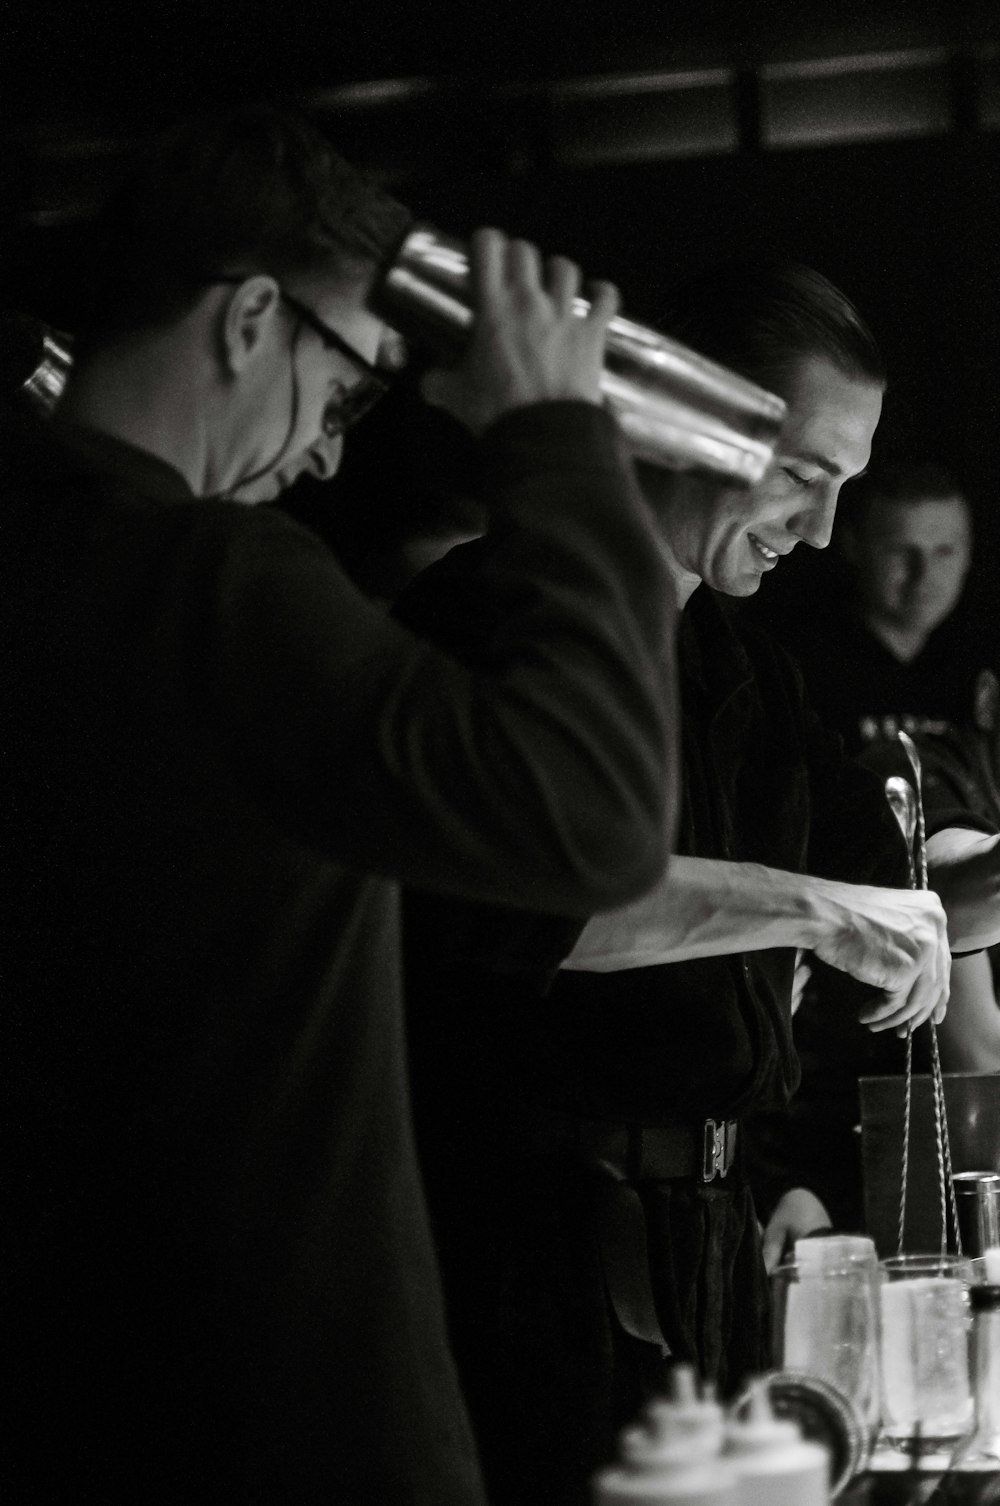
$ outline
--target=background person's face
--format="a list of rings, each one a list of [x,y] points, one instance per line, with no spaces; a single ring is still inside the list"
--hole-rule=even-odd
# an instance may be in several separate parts
[[[855,539],[853,554],[862,609],[870,616],[901,628],[931,632],[953,611],[961,595],[971,562],[971,530],[967,505],[961,497],[904,502],[874,501]]]
[[[797,363],[782,382],[772,384],[788,404],[788,413],[774,460],[760,482],[749,490],[710,487],[680,487],[666,519],[669,541],[679,563],[714,589],[736,597],[756,593],[763,576],[801,541],[820,549],[829,543],[840,487],[866,468],[882,404],[882,388],[872,381],[846,375],[824,357],[810,355]]]

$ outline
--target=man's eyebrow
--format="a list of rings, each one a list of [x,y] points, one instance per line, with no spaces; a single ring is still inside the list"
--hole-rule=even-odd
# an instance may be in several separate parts
[[[805,450],[799,450],[794,453],[796,459],[815,465],[833,478],[840,478],[843,474],[840,468],[826,457],[818,453]],[[861,470],[852,474],[849,480],[858,480],[867,473],[868,467],[866,466]]]

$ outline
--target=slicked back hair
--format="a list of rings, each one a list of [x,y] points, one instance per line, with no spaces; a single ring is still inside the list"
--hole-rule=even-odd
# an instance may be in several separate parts
[[[280,280],[320,272],[345,285],[362,281],[387,259],[406,233],[411,215],[387,193],[341,158],[316,126],[296,112],[269,106],[255,106],[211,112],[188,120],[141,149],[127,177],[96,222],[82,336],[89,346],[147,326],[170,322],[192,304],[206,278],[218,272],[266,272]]]
[[[874,336],[850,300],[819,272],[790,260],[730,261],[711,268],[680,285],[662,321],[669,332],[698,351],[765,386],[773,382],[780,388],[780,378],[805,357],[823,356],[847,376],[886,386],[885,364]]]

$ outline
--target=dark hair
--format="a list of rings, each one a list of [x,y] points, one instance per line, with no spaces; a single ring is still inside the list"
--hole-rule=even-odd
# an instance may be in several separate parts
[[[190,304],[205,276],[222,271],[266,271],[279,279],[322,271],[343,282],[358,282],[391,254],[410,224],[409,213],[376,184],[343,160],[316,126],[297,112],[261,105],[206,113],[188,120],[146,146],[97,221],[83,333],[89,343],[178,316]]]
[[[862,527],[875,504],[882,502],[905,506],[925,501],[949,501],[957,499],[964,503],[971,519],[971,509],[962,487],[947,469],[936,463],[916,461],[894,463],[875,466],[845,489],[844,498],[845,506],[837,525],[843,529],[855,531]]]
[[[849,377],[860,377],[884,386],[886,382],[885,364],[872,333],[848,298],[820,273],[798,263],[786,261],[732,261],[708,269],[680,285],[663,321],[670,332],[698,351],[764,385],[780,377],[797,361],[807,356],[823,355]]]

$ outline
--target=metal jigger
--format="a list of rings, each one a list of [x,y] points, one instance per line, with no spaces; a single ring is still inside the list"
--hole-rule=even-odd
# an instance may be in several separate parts
[[[1000,1250],[1000,1173],[989,1171],[965,1171],[953,1174],[952,1181],[956,1199],[959,1232],[964,1253],[973,1257],[983,1257],[988,1250]]]

